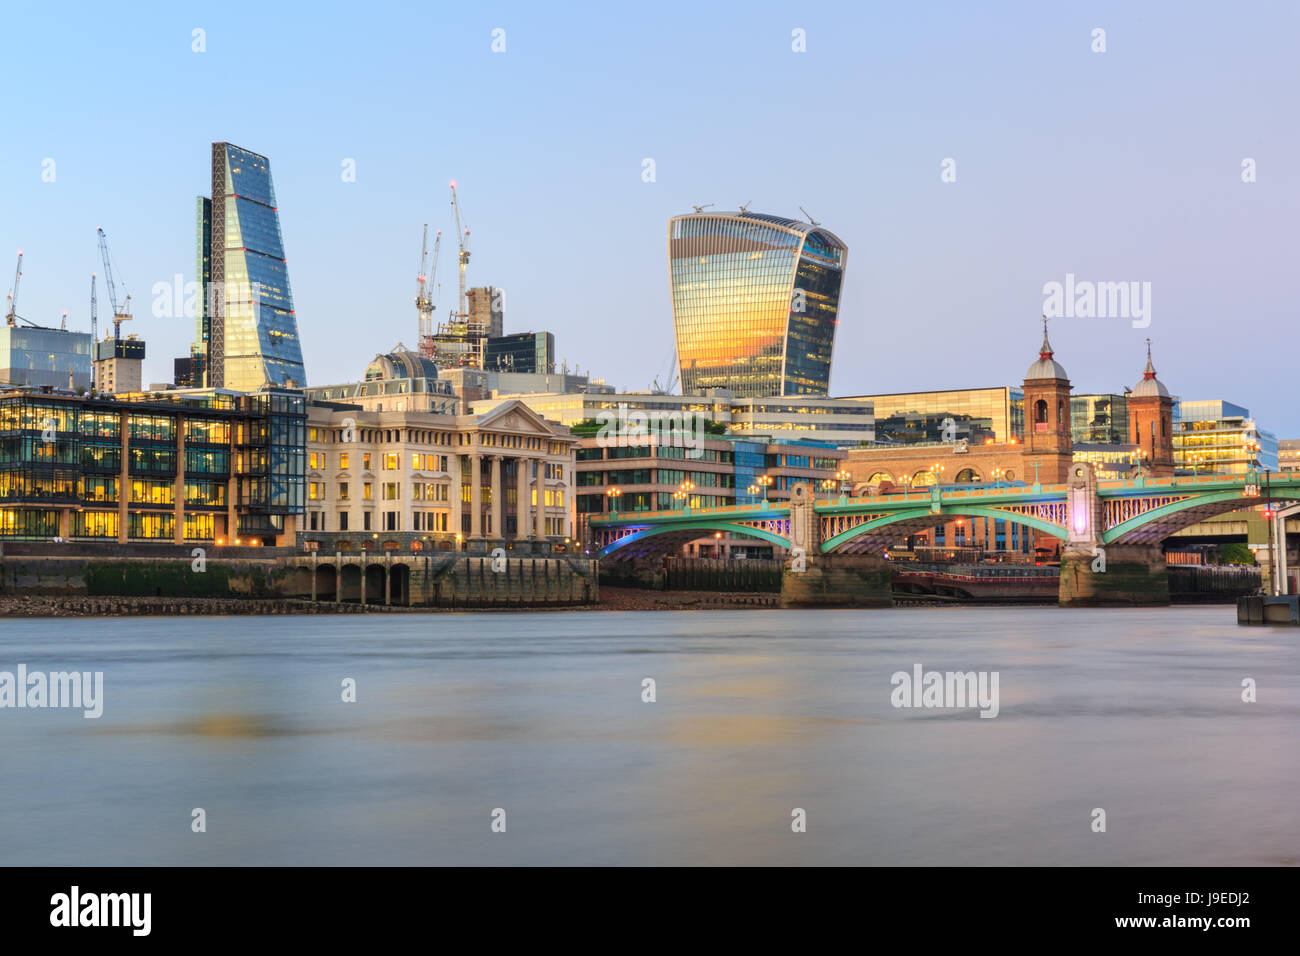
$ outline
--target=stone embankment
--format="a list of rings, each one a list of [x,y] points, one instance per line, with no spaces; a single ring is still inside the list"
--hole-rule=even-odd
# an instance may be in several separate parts
[[[378,606],[363,607],[358,604],[317,603],[295,600],[185,597],[171,598],[166,597],[58,596],[27,595],[23,596],[0,596],[0,617],[51,617],[257,615],[323,614],[382,612],[408,610]]]

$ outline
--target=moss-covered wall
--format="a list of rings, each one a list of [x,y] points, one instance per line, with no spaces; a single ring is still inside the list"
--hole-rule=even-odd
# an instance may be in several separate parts
[[[120,596],[244,597],[263,598],[282,596],[285,571],[268,561],[207,561],[203,571],[196,571],[190,559],[135,559],[123,558],[91,559],[14,557],[0,561],[0,593],[65,595]]]

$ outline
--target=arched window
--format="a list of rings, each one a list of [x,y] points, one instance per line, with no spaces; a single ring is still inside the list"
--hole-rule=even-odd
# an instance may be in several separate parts
[[[1048,403],[1043,399],[1038,399],[1034,405],[1034,424],[1045,424],[1048,420]]]
[[[893,477],[889,472],[881,471],[871,475],[867,483],[872,485],[879,484],[882,482],[893,482]]]
[[[935,483],[935,477],[932,471],[927,469],[915,473],[912,479],[912,484],[914,487],[927,486],[933,486]]]
[[[971,468],[967,468],[960,471],[955,478],[955,482],[959,484],[966,483],[976,483],[982,480],[977,472]]]

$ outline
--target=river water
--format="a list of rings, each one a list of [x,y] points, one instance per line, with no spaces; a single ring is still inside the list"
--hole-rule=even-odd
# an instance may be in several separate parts
[[[577,612],[221,618],[0,619],[0,671],[103,671],[103,717],[87,720],[79,710],[0,708],[0,864],[825,864],[1270,865],[1300,861],[1300,629],[1238,627],[1231,607],[1120,610],[956,608],[849,611]],[[895,708],[891,674],[924,670],[998,672],[999,713],[990,720],[974,709]],[[1257,682],[1257,702],[1242,702],[1244,678]],[[1093,832],[1094,807],[1106,811],[1106,833]],[[193,809],[206,813],[206,832],[192,832]],[[795,808],[804,810],[807,832],[792,832]],[[356,702],[342,701],[346,678],[356,681]],[[643,702],[643,679],[654,679],[655,702]],[[504,810],[505,832],[492,832],[496,809]]]

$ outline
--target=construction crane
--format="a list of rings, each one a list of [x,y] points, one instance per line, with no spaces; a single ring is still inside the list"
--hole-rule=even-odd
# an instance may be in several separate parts
[[[106,234],[100,226],[97,230],[99,241],[99,247],[106,274],[106,285],[108,289],[110,304],[113,311],[114,339],[121,339],[121,322],[133,319],[130,310],[131,295],[127,295],[119,308],[116,285],[114,281],[112,265]]]
[[[90,291],[90,328],[92,336],[92,352],[91,381],[90,386],[93,391],[95,387],[95,369],[96,365],[94,351],[97,347],[97,312],[96,273],[92,272]]]
[[[441,230],[436,231],[432,269],[426,276],[427,254],[427,224],[424,225],[419,273],[417,279],[417,294],[415,301],[419,318],[417,345],[418,351],[427,356],[432,348],[433,327],[433,313],[436,307],[433,301],[432,292],[437,269],[440,250]]]
[[[11,327],[16,326],[18,317],[16,311],[18,290],[22,274],[21,268],[23,254],[21,250],[17,251],[17,264],[14,282],[11,291],[8,296],[9,303],[6,316],[7,325]]]
[[[462,228],[455,181],[451,181],[450,185],[451,191],[451,203],[455,216],[459,253],[458,257],[459,277],[458,314],[464,320],[468,320],[466,293],[467,270],[470,259],[469,237],[470,233],[468,228]]]

